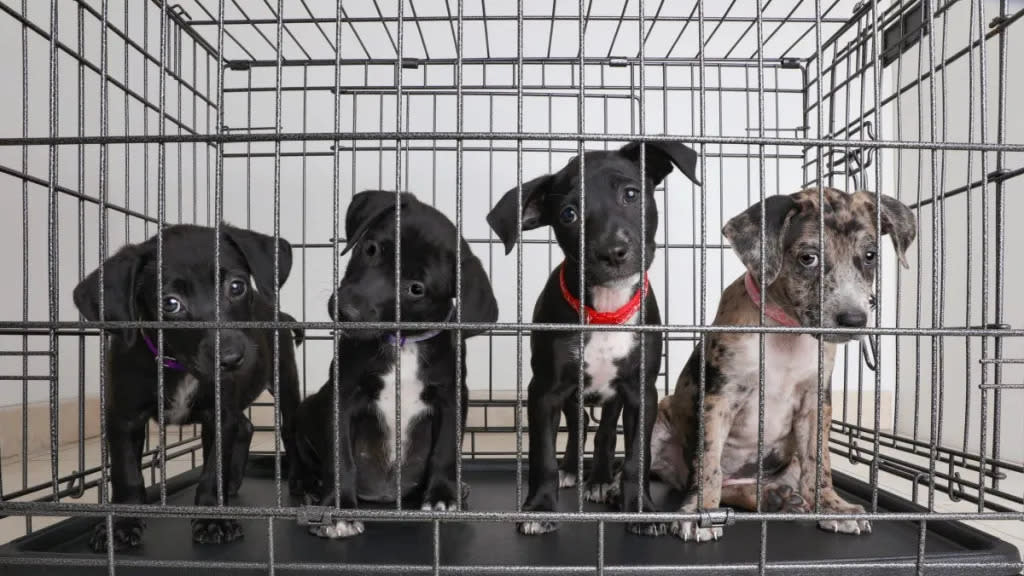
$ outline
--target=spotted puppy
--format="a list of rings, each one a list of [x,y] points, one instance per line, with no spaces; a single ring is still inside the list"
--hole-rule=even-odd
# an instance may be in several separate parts
[[[654,258],[658,218],[653,189],[676,167],[694,182],[697,156],[693,150],[678,142],[631,143],[614,151],[590,151],[574,158],[557,173],[541,176],[522,185],[521,214],[518,188],[507,192],[487,217],[509,253],[518,240],[520,221],[523,231],[550,225],[566,259],[550,276],[534,308],[533,322],[573,324],[580,322],[580,308],[584,309],[587,323],[628,325],[640,322],[643,303],[646,324],[660,324],[658,305],[645,275]],[[578,475],[578,444],[581,433],[585,438],[587,421],[579,422],[579,401],[603,406],[591,470],[584,493],[588,501],[608,501],[611,492],[618,493],[617,482],[613,482],[612,461],[618,416],[622,412],[626,447],[619,502],[623,511],[636,511],[642,497],[644,510],[653,510],[646,488],[650,459],[638,457],[648,453],[657,399],[655,384],[661,361],[662,334],[658,332],[637,333],[627,330],[584,332],[582,351],[578,332],[535,331],[531,335],[531,365],[533,373],[528,390],[529,450],[529,493],[523,508],[528,511],[554,511],[560,487],[575,485]],[[561,470],[556,460],[556,439],[561,411],[566,416],[569,439]],[[539,534],[558,529],[553,521],[519,523],[520,533]],[[655,535],[665,532],[664,524],[629,523],[626,528],[636,534]],[[641,177],[640,155],[646,145],[646,173]],[[583,399],[577,394],[581,366],[584,380]],[[580,293],[580,267],[585,269],[584,290]],[[646,356],[641,364],[641,337],[646,341]],[[585,232],[586,247],[581,255],[580,234]],[[585,169],[581,184],[581,160]]]
[[[770,197],[764,201],[764,272],[761,276],[761,203],[754,205],[725,224],[723,232],[749,271],[724,290],[714,326],[760,325],[760,286],[766,286],[766,325],[775,326],[822,326],[826,328],[860,328],[866,326],[874,303],[873,285],[878,258],[878,240],[876,236],[876,194],[867,192],[848,194],[832,189],[824,189],[824,249],[819,251],[819,189],[806,189],[795,194]],[[674,394],[662,400],[652,442],[652,473],[686,493],[682,513],[725,506],[755,510],[759,415],[759,336],[755,333],[720,333],[707,336],[705,359],[697,347],[679,376]],[[765,337],[765,404],[762,511],[809,512],[816,490],[818,402],[818,340],[812,335],[774,333]],[[916,236],[916,220],[908,207],[883,194],[880,209],[881,233],[890,235],[901,263],[906,267],[905,252]],[[821,483],[817,488],[822,513],[863,513],[863,507],[846,502],[833,488],[827,445],[821,455]],[[705,383],[704,436],[702,466],[703,503],[699,502],[698,485],[691,471],[697,470],[698,400],[702,363]],[[690,521],[676,521],[670,530],[684,540],[707,541],[721,537],[721,528],[701,527]],[[871,531],[867,520],[820,520],[818,526],[827,531],[858,534]],[[824,373],[830,380],[837,344],[851,340],[852,333],[824,335]],[[820,266],[824,268],[824,309],[817,308]],[[821,425],[827,432],[832,418],[827,396]]]

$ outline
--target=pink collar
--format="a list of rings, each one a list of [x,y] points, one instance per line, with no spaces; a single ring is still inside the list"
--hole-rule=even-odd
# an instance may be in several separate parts
[[[765,316],[775,321],[784,326],[795,327],[800,327],[799,322],[791,317],[781,308],[776,305],[771,303],[766,300],[765,305]],[[745,286],[748,295],[755,306],[760,307],[761,295],[757,284],[752,275],[748,272],[745,276]]]

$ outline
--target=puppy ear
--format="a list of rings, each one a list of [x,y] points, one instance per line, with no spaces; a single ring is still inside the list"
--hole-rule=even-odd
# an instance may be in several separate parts
[[[461,258],[462,270],[461,282],[462,288],[462,299],[461,306],[463,322],[495,322],[498,317],[498,305],[490,282],[481,262],[473,253],[465,240],[461,238],[460,242],[462,254]],[[463,330],[463,337],[466,338],[480,334],[487,330]],[[452,278],[455,279],[454,262],[453,256],[453,264]]]
[[[881,233],[890,235],[901,265],[905,268],[909,268],[909,264],[906,259],[906,251],[916,238],[917,228],[916,219],[911,209],[895,198],[885,195],[878,195],[881,199]],[[860,196],[870,205],[874,208],[876,201],[876,194],[868,191],[861,191],[856,194]]]
[[[504,194],[487,216],[486,220],[504,244],[507,255],[512,249],[519,239],[517,226],[518,200],[518,187],[514,187]],[[554,179],[552,175],[548,174],[523,183],[522,188],[522,231],[535,229],[547,224],[543,214],[543,204],[545,197],[550,190]]]
[[[113,321],[133,321],[139,319],[136,313],[137,275],[143,264],[143,250],[137,245],[126,245],[102,264],[103,276],[104,318],[100,319],[100,294],[99,269],[95,270],[77,285],[73,292],[73,301],[83,317],[90,321],[108,320]],[[126,329],[114,332],[122,338],[128,346],[134,345],[137,329]]]
[[[267,298],[272,298],[274,291],[274,254],[275,242],[272,236],[232,227],[225,225],[222,229],[226,238],[238,249],[244,258],[255,281],[258,291]],[[292,265],[292,249],[290,243],[279,237],[277,241],[278,253],[278,288],[283,286],[289,275]]]
[[[346,213],[345,226],[346,246],[341,253],[343,255],[349,252],[361,239],[378,218],[393,210],[396,202],[396,192],[371,190],[360,192],[354,195]],[[416,200],[415,196],[410,193],[400,193],[400,201],[403,208]]]
[[[639,167],[641,145],[646,148],[646,174],[657,186],[672,170],[674,164],[682,173],[696,185],[701,185],[696,173],[698,156],[695,150],[679,142],[671,141],[643,143],[637,142],[631,142],[620,149],[619,154],[625,157]]]
[[[766,198],[764,202],[765,220],[765,242],[764,277],[761,279],[761,202],[757,203],[727,222],[722,231],[747,269],[759,282],[760,286],[768,286],[776,279],[781,269],[784,249],[783,242],[784,234],[797,205],[789,195],[779,195]]]

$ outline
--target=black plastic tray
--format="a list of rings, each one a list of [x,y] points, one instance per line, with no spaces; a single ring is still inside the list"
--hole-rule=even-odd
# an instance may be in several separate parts
[[[919,542],[918,523],[875,521],[871,535],[854,536],[830,534],[817,529],[813,522],[769,522],[767,535],[767,559],[771,573],[796,574],[914,574]],[[549,567],[552,574],[595,573],[598,525],[591,523],[562,523],[560,531],[542,536],[521,536],[509,522],[441,523],[440,534],[440,562],[444,572],[474,573],[470,566],[486,567],[487,574],[522,573],[522,567]],[[348,540],[328,541],[311,536],[293,520],[274,520],[274,560],[279,573],[295,573],[331,563],[330,573],[351,573],[355,565],[385,565],[407,574],[413,564],[429,574],[433,562],[432,523],[419,522],[368,522],[365,534]],[[243,520],[245,538],[224,546],[202,546],[191,543],[189,520],[178,518],[150,518],[142,548],[117,556],[117,574],[266,574],[268,558],[267,520]],[[661,573],[679,573],[669,567],[688,566],[687,574],[735,574],[758,573],[760,523],[742,522],[726,528],[724,539],[711,543],[684,543],[674,537],[648,538],[628,534],[622,524],[606,524],[604,563],[609,572],[634,573],[626,567],[641,567]],[[71,575],[107,573],[106,557],[89,551],[85,545],[95,519],[75,517],[0,547],[0,566],[4,557],[52,560],[52,565],[6,565],[4,575]],[[961,523],[930,521],[927,526],[925,561],[953,564],[1003,563],[1003,567],[951,566],[927,569],[926,574],[1007,576],[1019,573],[1005,564],[1020,561],[1017,547]],[[471,510],[514,510],[514,465],[513,461],[466,461],[463,478],[471,487],[468,505]],[[275,498],[272,458],[254,455],[236,505],[272,505]],[[168,480],[169,504],[192,504],[197,470]],[[835,486],[853,501],[863,502],[870,497],[870,485],[836,473]],[[921,511],[919,506],[880,491],[879,507],[888,511]],[[656,503],[668,511],[677,508],[679,497],[656,483],[651,489]],[[564,490],[559,508],[572,511],[576,501],[574,490]],[[173,565],[181,560],[221,563],[186,567]],[[587,510],[602,511],[603,506],[587,504]],[[82,559],[96,564],[82,567]],[[771,563],[786,563],[773,569]]]

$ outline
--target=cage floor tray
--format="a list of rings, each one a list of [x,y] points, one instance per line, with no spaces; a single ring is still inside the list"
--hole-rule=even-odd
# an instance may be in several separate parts
[[[592,523],[563,523],[558,532],[542,536],[521,536],[509,522],[441,523],[440,560],[443,572],[485,572],[493,574],[525,572],[567,574],[595,572],[598,526]],[[874,522],[872,534],[857,537],[831,534],[818,530],[813,522],[768,522],[767,557],[770,572],[790,574],[852,573],[865,574],[914,574],[920,533],[916,522]],[[273,557],[278,573],[297,573],[330,564],[330,573],[347,573],[346,565],[363,574],[368,565],[393,566],[403,572],[430,572],[433,561],[432,524],[417,522],[368,523],[363,536],[334,542],[313,537],[292,520],[275,520]],[[244,520],[245,539],[224,546],[202,546],[191,543],[189,521],[179,518],[149,518],[143,547],[117,557],[117,574],[189,574],[222,572],[232,564],[231,574],[268,573],[268,521]],[[644,566],[658,573],[673,573],[669,566],[687,566],[696,574],[735,574],[758,573],[760,523],[742,522],[726,528],[724,539],[711,543],[684,543],[673,537],[649,538],[628,534],[622,524],[606,524],[604,564],[608,572],[633,573],[629,567]],[[4,575],[82,574],[107,573],[106,556],[89,552],[86,544],[94,519],[81,518],[67,520],[1,547],[0,556],[45,559],[53,565],[16,565],[5,568]],[[1008,543],[960,523],[930,521],[926,538],[925,561],[950,565],[926,570],[927,574],[1016,575],[1014,568],[982,567],[978,565],[1018,562],[1018,549]],[[463,479],[472,487],[468,504],[471,510],[506,511],[514,509],[514,463],[505,461],[466,462]],[[236,505],[272,505],[275,499],[272,458],[254,456]],[[191,504],[197,475],[195,470],[169,481],[169,504]],[[836,473],[835,485],[853,501],[863,502],[871,490],[866,484]],[[919,511],[919,506],[880,492],[879,505],[889,511]],[[656,483],[652,488],[655,501],[665,509],[675,509],[680,498]],[[576,504],[575,491],[565,489],[559,508],[570,512]],[[603,511],[602,505],[587,504],[587,510]],[[82,560],[95,562],[83,567]]]

